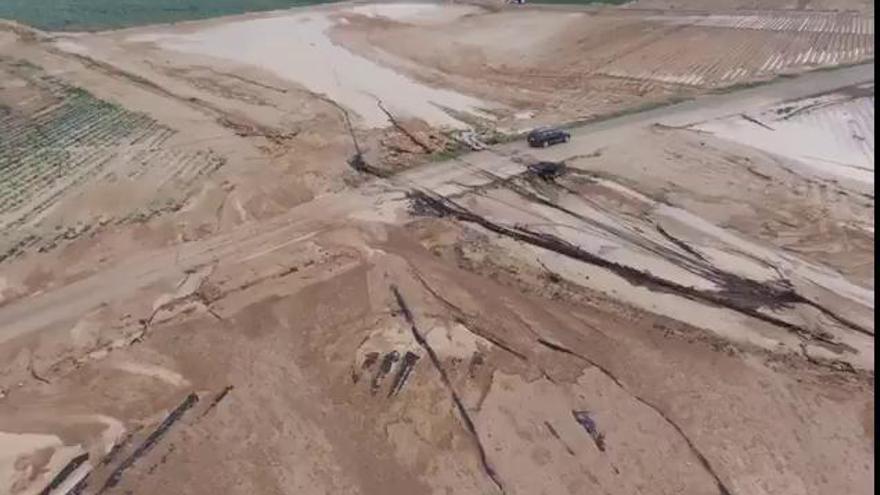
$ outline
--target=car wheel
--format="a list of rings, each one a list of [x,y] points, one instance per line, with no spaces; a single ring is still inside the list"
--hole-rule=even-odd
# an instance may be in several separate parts
[[[545,148],[549,146],[549,141],[543,141],[542,146],[543,147]]]
[[[563,142],[566,143],[570,141],[570,137],[571,136],[567,135],[563,138]]]

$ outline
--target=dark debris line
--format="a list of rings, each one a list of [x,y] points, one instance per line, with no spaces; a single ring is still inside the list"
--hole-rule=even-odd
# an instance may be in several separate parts
[[[414,338],[425,351],[440,375],[442,382],[450,393],[451,397],[467,429],[471,434],[478,452],[480,461],[484,471],[501,493],[506,493],[498,475],[489,463],[487,455],[473,421],[451,382],[436,353],[418,329],[412,313],[397,287],[393,284],[390,289],[405,319],[410,326]]]
[[[647,400],[632,392],[614,375],[608,370],[589,358],[562,345],[542,339],[538,339],[538,343],[550,349],[579,359],[598,370],[634,399],[652,410],[656,413],[679,434],[686,443],[692,453],[699,461],[708,474],[714,479],[721,495],[732,495],[731,491],[725,485],[707,459],[679,426],[659,408]],[[588,432],[592,436],[590,429],[595,429],[595,424],[590,418],[590,424],[585,425],[578,417],[577,411],[573,411],[575,418]],[[604,437],[603,435],[600,450],[604,450]],[[597,447],[600,445],[597,440]]]
[[[99,495],[118,484],[126,470],[132,466],[137,460],[150,451],[167,432],[169,428],[179,420],[190,409],[199,401],[199,397],[194,393],[190,393],[162,422],[128,457],[123,460],[111,474],[98,492]]]
[[[216,394],[216,395],[201,415],[203,417],[213,410],[235,387],[231,385],[227,385],[223,390]]]
[[[371,394],[376,394],[381,387],[383,381],[386,375],[390,373],[395,363],[400,360],[400,354],[396,351],[391,351],[384,356],[379,367],[374,376],[371,383]]]
[[[388,397],[394,397],[402,390],[420,358],[418,355],[410,351],[407,351],[404,356],[401,364],[389,390]]]
[[[87,461],[89,457],[89,453],[83,453],[70,460],[61,471],[56,474],[50,482],[40,493],[40,495],[48,495],[59,486],[80,466]]]
[[[576,260],[607,269],[622,277],[634,285],[647,287],[653,290],[671,293],[690,299],[733,310],[779,327],[790,330],[804,338],[810,338],[812,332],[807,328],[761,312],[760,307],[786,307],[798,303],[812,306],[840,323],[857,332],[874,336],[871,332],[795,292],[789,282],[776,285],[757,282],[726,272],[714,271],[711,278],[726,289],[720,292],[709,291],[679,284],[644,271],[601,258],[567,241],[547,233],[533,231],[521,226],[506,226],[489,220],[446,198],[423,191],[415,190],[407,193],[412,203],[411,211],[424,213],[438,217],[449,217],[461,221],[476,224],[490,231],[528,244],[546,249]]]
[[[575,419],[585,430],[593,440],[597,447],[601,452],[605,452],[605,447],[604,434],[598,431],[598,427],[595,421],[591,416],[589,411],[573,410],[572,413]]]

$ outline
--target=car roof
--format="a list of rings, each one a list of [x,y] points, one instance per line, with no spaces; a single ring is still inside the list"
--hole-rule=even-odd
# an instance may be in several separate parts
[[[529,133],[540,133],[555,132],[559,132],[562,130],[561,129],[553,127],[539,127],[534,129]]]

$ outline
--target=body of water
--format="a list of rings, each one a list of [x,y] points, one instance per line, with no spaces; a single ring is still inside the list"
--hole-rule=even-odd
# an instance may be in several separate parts
[[[0,18],[14,20],[46,31],[92,31],[128,27],[140,25],[201,19],[247,12],[273,10],[328,2],[333,0],[0,0]]]

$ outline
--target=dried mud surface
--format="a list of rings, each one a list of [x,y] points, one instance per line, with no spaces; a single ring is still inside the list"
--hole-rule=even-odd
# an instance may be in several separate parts
[[[874,38],[867,14],[815,12],[666,12],[631,6],[625,9],[509,8],[403,3],[337,5],[102,33],[51,35],[8,23],[0,27],[0,213],[4,259],[0,261],[0,494],[420,494],[424,493],[809,495],[871,492],[874,474],[874,202],[873,177],[873,77],[870,65],[815,73],[574,127],[570,143],[534,150],[504,134],[516,129],[626,111],[671,97],[691,97],[739,82],[872,56],[844,50]],[[723,35],[732,52],[698,80],[672,79],[647,63],[691,37]],[[327,65],[302,78],[297,71],[321,55],[366,66],[372,81],[345,80],[324,89]],[[792,63],[742,65],[749,37],[776,39]],[[232,41],[257,23],[271,46],[247,50]],[[527,167],[539,161],[564,162],[559,176],[539,178]],[[701,55],[668,68],[692,79]],[[313,23],[294,40],[284,33],[290,23]],[[513,33],[534,32],[529,45],[516,45]],[[287,60],[271,56],[312,42]],[[809,149],[792,145],[802,133],[811,136]],[[828,53],[815,61],[802,53],[810,48]],[[365,98],[378,81],[388,92]]]

